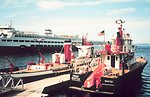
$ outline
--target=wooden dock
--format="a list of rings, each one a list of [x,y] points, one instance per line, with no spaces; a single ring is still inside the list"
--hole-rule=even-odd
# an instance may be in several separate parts
[[[10,96],[10,95],[7,97],[36,97],[47,96],[47,94],[42,94],[42,90],[43,91],[45,87],[47,87],[60,83],[67,81],[70,79],[70,75],[69,74],[66,74],[62,75],[49,78],[47,78],[40,80],[24,84],[24,91],[18,93]]]

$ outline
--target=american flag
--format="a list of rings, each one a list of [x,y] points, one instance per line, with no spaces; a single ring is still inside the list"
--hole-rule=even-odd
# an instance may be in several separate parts
[[[99,36],[101,36],[105,34],[105,33],[104,29],[103,31],[99,32],[98,35]]]

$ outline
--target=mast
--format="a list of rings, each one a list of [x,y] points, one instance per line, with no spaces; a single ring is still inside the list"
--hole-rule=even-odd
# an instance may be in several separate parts
[[[118,33],[117,31],[116,45],[118,48],[119,46],[119,52],[122,51],[123,51],[123,40],[124,42],[123,37],[123,31],[122,24],[126,22],[121,20],[116,20],[116,23],[119,24],[118,30],[120,31]],[[122,75],[126,74],[125,73],[125,65],[129,56],[128,55],[125,57],[124,58],[120,63],[122,68]]]
[[[12,27],[12,20],[10,20],[9,28],[10,27]]]
[[[121,27],[118,27],[119,33],[121,38],[122,36],[123,38],[123,33],[122,24],[126,22],[124,20],[123,22],[120,18],[119,20],[116,20],[116,23]]]
[[[123,35],[122,24],[126,22],[124,21],[123,21],[119,19],[120,20],[116,20],[116,23],[119,24],[118,30],[120,31],[118,33],[117,31],[116,44],[116,48],[117,52],[118,52],[122,51],[123,45]]]

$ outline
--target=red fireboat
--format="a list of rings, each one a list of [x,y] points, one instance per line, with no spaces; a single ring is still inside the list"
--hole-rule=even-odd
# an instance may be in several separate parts
[[[139,58],[135,56],[135,47],[132,43],[132,40],[129,33],[125,32],[123,29],[123,25],[124,21],[120,20],[116,20],[116,22],[119,26],[118,31],[115,37],[114,35],[109,43],[109,40],[107,43],[103,44],[103,49],[99,51],[97,51],[99,55],[98,56],[94,56],[91,62],[89,62],[91,63],[86,65],[86,69],[82,69],[80,66],[80,70],[73,70],[75,71],[71,73],[70,81],[71,81],[70,89],[85,92],[94,93],[102,95],[126,95],[130,93],[133,94],[133,92],[139,81],[140,80],[142,71],[147,63],[147,61],[144,57],[139,57]],[[80,71],[85,71],[83,72]]]

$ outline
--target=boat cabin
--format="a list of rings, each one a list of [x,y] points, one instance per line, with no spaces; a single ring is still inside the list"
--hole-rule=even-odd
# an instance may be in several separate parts
[[[105,64],[108,69],[113,67],[113,68],[117,69],[121,69],[122,67],[122,61],[127,57],[130,55],[134,55],[135,50],[135,46],[132,44],[132,40],[129,33],[125,33],[122,29],[122,23],[124,22],[120,21],[116,21],[118,22],[122,22],[118,24],[120,24],[120,27],[118,27],[119,32],[118,30],[117,34],[115,38],[114,34],[112,38],[110,43],[109,40],[107,43],[103,45],[104,47],[104,49],[100,52],[101,56],[101,64]],[[130,57],[130,62],[133,58],[134,57]],[[125,62],[128,64],[131,64],[127,62]]]

